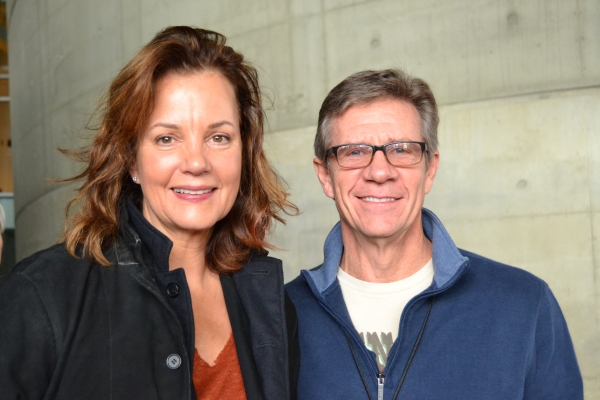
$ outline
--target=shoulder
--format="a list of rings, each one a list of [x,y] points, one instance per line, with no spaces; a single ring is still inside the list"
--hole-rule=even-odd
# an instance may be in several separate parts
[[[17,263],[5,276],[18,275],[24,276],[30,279],[34,279],[42,274],[47,278],[64,273],[68,270],[79,269],[91,264],[89,260],[74,257],[67,252],[64,243],[55,245],[43,250],[39,251]]]
[[[5,318],[11,320],[13,324],[2,324],[7,335],[14,337],[20,336],[19,329],[28,329],[29,334],[36,335],[46,332],[44,337],[52,337],[52,329],[58,321],[64,321],[61,317],[66,314],[60,311],[66,310],[71,297],[76,291],[75,287],[86,281],[78,277],[76,271],[81,271],[82,277],[87,275],[89,262],[75,258],[68,254],[63,244],[58,244],[29,256],[17,264],[5,275],[0,278],[0,315]]]
[[[515,297],[525,300],[526,297],[531,301],[536,302],[549,290],[547,284],[543,280],[531,273],[520,268],[501,263],[471,252],[460,249],[462,256],[468,257],[469,265],[464,275],[460,280],[474,285],[488,293],[506,298]]]
[[[57,310],[68,310],[87,296],[92,296],[93,292],[99,288],[98,283],[105,278],[103,271],[110,269],[118,274],[121,269],[116,266],[106,268],[86,257],[75,257],[67,252],[65,244],[61,243],[40,251],[24,259],[17,264],[5,275],[0,278],[0,300],[7,305],[16,304],[20,301],[27,305],[29,296],[34,293],[41,303]]]
[[[520,282],[537,285],[546,284],[543,280],[531,273],[523,269],[502,263],[471,252],[459,249],[460,253],[469,259],[470,269],[473,272],[490,278],[510,281],[511,283]]]
[[[304,286],[308,287],[308,285],[305,278],[302,274],[299,274],[298,276],[289,282],[285,285],[285,288],[289,293],[290,291],[295,292],[302,289]]]
[[[66,251],[64,244],[58,244],[36,253],[26,258],[17,264],[5,275],[0,278],[0,304],[7,309],[13,308],[32,311],[36,307],[42,309],[49,306],[55,309],[62,309],[59,304],[63,305],[69,302],[73,295],[81,292],[89,280],[90,271],[94,270],[92,261],[75,258]]]
[[[291,281],[285,285],[285,289],[288,294],[296,307],[300,307],[303,308],[306,302],[310,302],[316,299],[308,283],[302,273]]]
[[[260,255],[254,254],[246,263],[243,267],[238,273],[243,271],[247,273],[256,273],[262,269],[275,270],[282,270],[282,262],[280,259],[272,257],[265,255]]]

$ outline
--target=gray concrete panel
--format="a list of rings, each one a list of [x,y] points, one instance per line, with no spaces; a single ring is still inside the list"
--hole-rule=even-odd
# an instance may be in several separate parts
[[[309,38],[320,37],[322,25],[319,17],[306,17],[287,24],[275,25],[267,29],[255,30],[244,35],[231,37],[231,44],[236,48],[243,48],[245,56],[259,68],[262,88],[266,96],[265,102],[270,130],[275,131],[306,125],[313,123],[321,102],[326,94],[323,87],[325,66],[323,57],[323,48],[319,46],[319,41],[313,42]]]
[[[30,255],[36,251],[40,250],[56,243],[63,232],[65,217],[65,206],[70,199],[75,195],[74,186],[55,186],[52,190],[45,193],[45,195],[36,199],[22,208],[16,217],[16,245],[17,261]]]
[[[298,206],[301,212],[299,216],[286,218],[286,226],[278,226],[272,238],[274,243],[279,249],[272,252],[274,256],[284,259],[284,273],[287,280],[294,278],[301,269],[310,269],[322,263],[323,259],[323,243],[327,234],[331,228],[339,219],[334,201],[325,196],[314,171],[312,161],[314,157],[312,147],[315,131],[314,126],[301,129],[279,132],[266,138],[267,143],[265,147],[269,158],[288,183],[292,201]]]
[[[120,1],[103,1],[103,6],[96,9],[81,1],[70,1],[63,6],[60,12],[53,13],[39,29],[42,45],[42,53],[39,57],[42,61],[42,80],[44,87],[45,103],[49,108],[47,113],[52,113],[57,108],[95,89],[100,81],[107,85],[121,68],[123,63],[121,45]]]
[[[318,15],[322,13],[322,0],[289,0],[290,7],[290,14],[293,16],[301,16]]]
[[[27,12],[18,7],[13,14],[15,19],[19,20],[18,24],[11,25],[9,43],[11,37],[19,38],[19,45],[10,46],[10,57],[9,61],[11,66],[10,82],[11,100],[11,133],[13,143],[18,144],[20,139],[40,123],[43,113],[42,81],[41,60],[39,56],[41,52],[39,36],[37,32],[37,11],[35,4],[31,4],[31,10]],[[34,2],[22,0],[26,5]]]
[[[365,2],[355,6],[334,9],[326,13],[325,28],[328,34],[326,47],[328,64],[327,79],[328,87],[332,87],[348,75],[359,70],[399,66],[419,75],[431,84],[439,102],[443,104],[567,88],[592,86],[600,84],[600,71],[595,67],[600,43],[600,3],[596,1],[557,0],[516,2],[500,1],[433,1],[383,0],[375,2]]]
[[[144,35],[150,38],[159,30],[169,25],[190,25],[215,30],[230,36],[234,36],[286,22],[288,13],[288,2],[283,0],[259,1],[231,0],[220,1],[216,0],[211,0],[199,2],[184,0],[151,0],[140,3],[143,19]]]
[[[132,0],[128,1],[120,1],[120,16],[122,25],[120,28],[120,37],[122,54],[121,55],[121,64],[127,62],[134,54],[138,52],[147,41],[142,35],[142,21],[143,17],[141,11],[142,4],[145,3],[145,0]],[[120,65],[121,67],[125,65]]]
[[[600,122],[586,117],[591,109],[600,109],[600,89],[591,89],[571,92],[562,92],[540,96],[525,96],[508,100],[501,100],[442,107],[439,133],[441,162],[434,187],[427,203],[434,209],[453,211],[444,215],[448,219],[476,219],[523,215],[586,212],[590,212],[591,189],[600,185],[589,175],[590,161],[596,159],[598,153],[592,154],[593,149],[588,147],[588,140],[595,140],[600,127]],[[459,192],[454,185],[457,182],[464,182]]]
[[[54,13],[63,12],[67,11],[63,8],[67,3],[74,1],[72,0],[47,0],[45,1],[38,1],[38,7],[42,22],[53,16]],[[22,0],[18,0],[19,2]]]
[[[47,156],[49,152],[42,127],[38,126],[30,132],[19,138],[19,141],[14,143],[13,150],[14,178],[15,202],[15,213],[17,220],[20,214],[27,205],[43,196],[49,189],[49,178],[47,173],[48,167],[48,160]],[[24,226],[25,230],[34,228]],[[22,229],[19,225],[17,230]]]
[[[98,100],[106,86],[102,84],[87,93],[55,109],[45,118],[48,166],[47,164],[46,174],[53,179],[64,179],[75,175],[82,171],[85,166],[60,153],[58,149],[77,149],[89,144],[95,134],[94,130],[85,128],[89,121],[90,128],[94,126],[97,119],[90,120],[90,111],[97,107]]]

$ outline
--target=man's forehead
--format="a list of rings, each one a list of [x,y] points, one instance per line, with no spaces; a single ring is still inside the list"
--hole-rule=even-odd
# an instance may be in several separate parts
[[[422,141],[420,118],[418,112],[414,106],[406,101],[393,99],[385,99],[370,103],[354,105],[350,107],[342,114],[332,119],[331,141],[333,146],[342,143],[356,143],[361,142],[366,143],[381,144],[393,141]]]

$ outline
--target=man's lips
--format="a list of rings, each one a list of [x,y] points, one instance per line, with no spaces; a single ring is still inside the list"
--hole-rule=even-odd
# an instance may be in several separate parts
[[[364,197],[359,197],[360,199],[364,201],[376,203],[391,202],[398,200],[398,198],[390,197],[383,197],[381,198],[377,197],[368,196]]]

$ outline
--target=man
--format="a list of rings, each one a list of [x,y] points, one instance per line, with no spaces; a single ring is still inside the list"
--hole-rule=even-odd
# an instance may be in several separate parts
[[[434,96],[426,83],[397,70],[359,72],[344,80],[329,93],[321,108],[315,142],[314,167],[326,195],[335,201],[340,219],[325,241],[323,265],[304,272],[286,287],[298,312],[301,353],[301,366],[298,396],[299,400],[332,399],[583,399],[582,380],[565,320],[555,299],[545,283],[527,272],[457,249],[444,227],[432,212],[422,208],[425,196],[432,187],[438,166],[437,135],[438,116]]]

